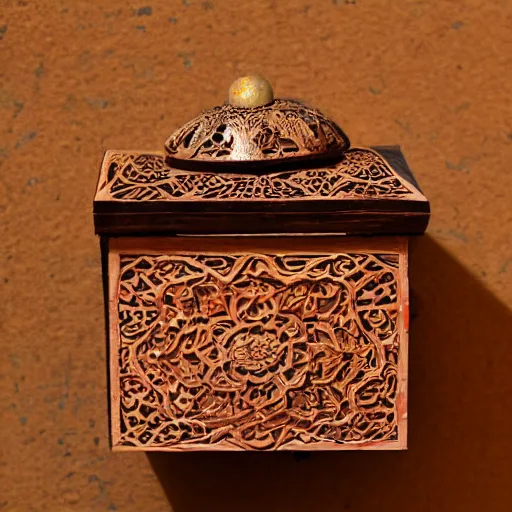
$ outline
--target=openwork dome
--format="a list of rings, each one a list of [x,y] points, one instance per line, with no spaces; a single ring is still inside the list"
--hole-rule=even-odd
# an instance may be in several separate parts
[[[350,146],[349,140],[339,126],[320,112],[293,100],[273,99],[270,84],[260,77],[242,77],[231,86],[229,97],[230,103],[207,110],[181,127],[169,137],[165,144],[168,157],[174,164],[179,165],[179,161],[185,161],[201,163],[251,163],[261,165],[306,159],[332,159],[341,156]]]

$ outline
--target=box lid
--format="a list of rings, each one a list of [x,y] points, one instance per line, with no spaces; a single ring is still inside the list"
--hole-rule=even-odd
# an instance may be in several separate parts
[[[406,234],[422,234],[428,223],[430,210],[428,201],[419,188],[399,147],[350,147],[349,139],[337,125],[318,111],[289,100],[274,100],[263,94],[263,104],[259,104],[258,87],[249,90],[245,103],[232,92],[245,92],[235,81],[230,94],[231,104],[206,111],[176,131],[165,143],[165,151],[107,151],[102,163],[94,204],[95,233],[115,235],[156,234],[205,234],[340,233],[349,235]],[[262,85],[258,78],[248,82],[249,86]]]

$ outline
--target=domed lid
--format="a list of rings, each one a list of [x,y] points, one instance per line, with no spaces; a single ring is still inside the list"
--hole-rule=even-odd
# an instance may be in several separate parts
[[[230,89],[229,103],[205,112],[179,129],[166,142],[164,151],[108,150],[103,159],[94,202],[95,227],[98,234],[113,236],[138,235],[256,235],[280,233],[366,235],[423,233],[429,220],[430,205],[414,179],[399,147],[350,147],[347,137],[335,123],[317,111],[291,100],[274,100],[270,83],[258,77],[245,77],[235,82]]]
[[[311,160],[339,158],[350,146],[349,139],[337,125],[317,110],[308,107],[296,101],[279,99],[274,100],[271,85],[264,79],[257,76],[241,77],[231,85],[229,93],[229,103],[203,112],[174,132],[165,143],[165,147],[169,163],[176,167],[185,167],[192,164],[204,164],[211,168],[231,163],[239,165],[246,163],[251,167],[283,163],[306,159]]]

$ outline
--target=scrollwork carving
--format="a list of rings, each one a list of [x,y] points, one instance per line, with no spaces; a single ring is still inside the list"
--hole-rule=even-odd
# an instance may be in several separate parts
[[[207,254],[121,255],[117,310],[119,335],[120,444],[125,446],[175,448],[190,446],[217,446],[229,449],[267,450],[293,448],[299,444],[314,447],[316,443],[355,444],[397,440],[397,381],[400,344],[399,329],[398,255],[394,254],[353,253],[321,255]]]
[[[345,152],[343,159],[331,166],[311,169],[302,169],[274,172],[260,176],[247,174],[233,174],[177,170],[166,166],[163,155],[155,153],[128,153],[110,152],[104,164],[104,171],[100,179],[98,199],[110,199],[122,201],[154,201],[171,200],[182,201],[193,200],[197,201],[220,200],[241,201],[256,200],[365,199],[414,197],[416,189],[396,174],[385,160],[376,152],[367,148],[353,148]]]

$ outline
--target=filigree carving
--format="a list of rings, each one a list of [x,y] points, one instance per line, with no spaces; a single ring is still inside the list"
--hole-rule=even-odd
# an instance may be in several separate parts
[[[173,158],[209,162],[238,161],[270,161],[288,158],[309,158],[341,155],[350,145],[348,138],[338,126],[318,111],[291,100],[276,100],[270,104],[257,107],[245,108],[228,105],[218,106],[204,112],[184,125],[171,135],[165,144],[166,152]]]
[[[380,198],[402,198],[415,197],[416,189],[396,174],[384,159],[376,152],[367,148],[352,148],[345,153],[343,159],[336,164],[322,168],[281,171],[260,176],[247,174],[232,174],[178,170],[167,167],[162,154],[143,153],[139,154],[111,152],[106,158],[99,186],[98,199],[108,199],[133,201],[188,200],[270,200],[275,199],[286,200],[353,199]]]
[[[283,449],[326,443],[336,445],[372,443],[397,440],[397,384],[399,349],[399,255],[350,252],[320,255],[232,254],[121,254],[117,307],[119,338],[120,444],[125,446],[175,448],[195,446],[256,450]]]

